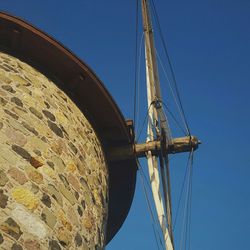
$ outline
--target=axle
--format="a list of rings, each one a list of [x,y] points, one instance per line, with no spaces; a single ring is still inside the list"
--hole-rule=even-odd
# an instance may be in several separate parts
[[[162,153],[165,154],[172,154],[185,152],[189,152],[193,149],[195,151],[198,147],[199,143],[200,145],[201,143],[196,136],[188,136],[186,137],[174,138],[171,143],[170,145],[166,145],[166,144],[159,140],[151,141],[145,143],[139,144],[134,144],[130,146],[122,147],[111,148],[109,155],[109,157],[112,161],[128,159],[131,159],[135,156],[139,158],[146,157],[148,152],[151,151],[153,155],[157,156]]]

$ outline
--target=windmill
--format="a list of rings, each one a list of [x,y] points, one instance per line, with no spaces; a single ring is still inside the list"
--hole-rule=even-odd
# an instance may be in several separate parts
[[[147,157],[150,182],[158,220],[164,241],[164,248],[169,250],[174,249],[174,241],[172,215],[170,173],[168,155],[173,153],[192,152],[198,148],[199,141],[196,137],[192,136],[186,122],[187,136],[180,138],[172,138],[166,115],[163,108],[165,104],[162,99],[151,18],[149,0],[141,0],[145,45],[145,53],[148,109],[148,119],[147,138],[145,143],[138,143],[134,138],[133,124],[124,120],[118,108],[96,75],[82,62],[69,51],[50,37],[22,20],[4,13],[0,14],[1,37],[0,43],[3,68],[2,73],[4,95],[10,95],[11,105],[24,106],[23,102],[28,99],[29,103],[38,101],[30,93],[26,87],[30,87],[32,92],[38,81],[34,78],[15,76],[20,73],[29,75],[31,70],[37,76],[36,66],[42,79],[52,75],[55,82],[45,81],[37,87],[41,95],[46,92],[39,90],[45,88],[49,89],[60,88],[53,92],[62,95],[62,91],[69,95],[73,101],[70,105],[73,107],[78,106],[83,113],[76,112],[91,130],[85,129],[86,136],[78,141],[88,141],[81,148],[89,144],[89,131],[96,131],[99,136],[91,141],[94,145],[92,155],[88,153],[89,158],[95,159],[103,154],[102,163],[105,155],[108,165],[102,168],[103,173],[94,177],[99,180],[94,182],[90,171],[85,171],[94,160],[89,164],[85,162],[83,157],[78,156],[84,163],[78,164],[76,156],[71,156],[76,165],[68,164],[65,172],[73,171],[75,176],[74,180],[89,192],[73,191],[79,187],[69,183],[66,177],[62,175],[62,168],[55,168],[59,175],[53,181],[47,177],[55,165],[60,166],[64,164],[54,164],[53,160],[58,163],[69,158],[57,160],[54,154],[63,154],[59,150],[55,150],[54,142],[57,137],[64,138],[72,155],[78,152],[76,147],[69,141],[68,132],[54,123],[56,119],[54,114],[47,110],[36,111],[28,106],[27,110],[31,112],[29,123],[41,128],[41,134],[45,131],[50,131],[48,140],[44,137],[38,138],[42,143],[47,142],[51,143],[47,148],[51,149],[51,155],[37,152],[35,140],[24,149],[19,145],[11,145],[7,139],[1,142],[1,147],[6,149],[12,157],[1,154],[4,162],[12,159],[18,159],[15,171],[19,171],[19,176],[25,176],[19,169],[20,164],[28,165],[40,170],[44,174],[48,191],[41,200],[36,197],[37,192],[24,189],[22,185],[23,180],[19,180],[20,185],[16,185],[16,179],[11,177],[12,172],[5,169],[6,164],[2,164],[2,176],[6,176],[2,183],[2,187],[12,180],[14,184],[6,186],[6,193],[12,195],[21,205],[14,209],[14,213],[7,207],[8,196],[2,193],[2,201],[1,208],[6,209],[7,213],[2,216],[12,213],[14,219],[25,229],[21,232],[18,225],[13,219],[7,218],[1,220],[5,222],[0,228],[5,234],[4,244],[16,246],[6,235],[14,236],[17,241],[21,235],[28,234],[31,240],[30,232],[34,234],[33,225],[38,225],[43,228],[44,233],[48,227],[53,228],[52,233],[42,234],[46,239],[42,243],[46,247],[61,249],[59,245],[66,246],[74,244],[78,247],[84,242],[91,248],[102,247],[109,242],[119,229],[125,219],[132,201],[134,190],[136,166],[137,160],[142,157]],[[64,237],[64,228],[54,223],[47,225],[40,220],[45,220],[53,199],[56,208],[66,212],[70,219],[75,210],[75,218],[83,216],[82,208],[85,208],[85,201],[78,201],[79,195],[93,197],[87,201],[88,211],[84,225],[75,222],[73,226],[78,229],[84,226],[92,236],[100,235],[90,240],[81,237],[78,231],[76,235],[71,234],[68,239]],[[31,138],[40,134],[24,121],[16,123],[24,118],[19,118],[18,108],[12,107],[16,114],[6,110],[2,111],[5,123],[2,127],[11,127],[18,124],[17,131],[23,131]],[[93,208],[100,212],[99,221],[93,219],[96,225],[90,230],[91,223],[87,219],[97,213],[90,214]],[[31,196],[34,202],[31,211],[27,212],[30,207],[29,203],[23,200],[25,194],[32,203]],[[43,104],[39,107],[50,109],[50,104],[44,102],[45,97],[38,99]],[[100,180],[100,176],[109,174],[109,188],[104,180]],[[37,223],[27,223],[23,218],[39,218]],[[91,178],[89,185],[96,184],[95,188],[88,188],[87,183],[83,178]],[[52,215],[62,217],[58,211],[52,206]],[[15,85],[16,81],[20,81],[25,84],[26,88],[21,88],[17,91],[21,84]],[[42,127],[37,126],[34,115],[41,120]],[[25,95],[22,90],[26,90],[27,98],[22,102],[17,96],[21,98]],[[61,196],[65,198],[65,203],[57,206]],[[99,147],[93,143],[100,142],[104,147]],[[51,188],[52,183],[58,186],[59,194],[55,187]],[[64,127],[72,125],[69,121],[64,123]],[[109,200],[104,198],[103,192],[106,196],[109,191]],[[81,166],[78,174],[75,166]],[[17,230],[12,230],[12,225],[16,225]],[[107,233],[104,228],[107,219]],[[2,103],[6,104],[7,100],[1,99]],[[102,192],[97,192],[98,188],[103,188]],[[35,158],[44,156],[40,161]],[[14,90],[8,84],[12,82]],[[69,100],[65,96],[61,101]],[[57,104],[61,109],[65,105]],[[40,210],[44,211],[40,219]],[[19,240],[18,244],[23,244],[23,240]],[[97,97],[99,106],[93,96]],[[24,180],[31,183],[33,179]],[[46,60],[50,54],[51,60]],[[72,112],[70,107],[66,112]],[[27,205],[26,211],[22,205]],[[6,62],[13,62],[9,66]],[[30,68],[27,63],[35,67]],[[21,130],[18,126],[25,126]],[[74,203],[79,204],[73,208]],[[184,120],[185,116],[181,107]],[[62,122],[59,115],[58,121]],[[40,209],[35,209],[40,204]],[[57,240],[53,239],[56,234]]]

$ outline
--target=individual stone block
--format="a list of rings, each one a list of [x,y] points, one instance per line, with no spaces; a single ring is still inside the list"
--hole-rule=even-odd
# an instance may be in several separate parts
[[[0,229],[5,233],[9,235],[15,239],[18,240],[22,234],[22,230],[21,232],[19,225],[11,218],[8,218],[7,220],[0,225]]]
[[[53,229],[55,225],[57,220],[56,221],[56,216],[47,208],[45,207],[42,212],[41,216],[43,220],[49,227]]]
[[[6,184],[9,180],[4,171],[2,170],[0,170],[0,186],[2,186],[2,187],[6,185]]]
[[[7,205],[8,200],[8,196],[3,193],[3,190],[0,190],[0,208],[5,208]]]
[[[36,209],[39,203],[39,201],[37,197],[29,190],[23,187],[15,187],[12,191],[11,193],[14,200],[19,203],[23,205],[29,209],[32,210]]]
[[[46,206],[50,208],[51,206],[51,200],[49,196],[50,195],[48,195],[44,193],[43,194],[41,201],[46,205]]]
[[[20,184],[22,185],[28,181],[26,176],[25,176],[24,172],[20,170],[17,168],[10,168],[8,171],[8,175],[10,176],[16,181]]]
[[[61,250],[61,248],[57,241],[55,240],[50,240],[49,243],[49,250]]]

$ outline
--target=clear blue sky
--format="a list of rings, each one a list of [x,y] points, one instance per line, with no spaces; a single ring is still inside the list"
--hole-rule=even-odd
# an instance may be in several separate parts
[[[242,0],[193,0],[187,1],[155,0],[159,9],[159,13],[171,58],[174,66],[184,106],[192,132],[200,137],[203,143],[195,155],[193,183],[193,196],[191,234],[191,250],[250,250],[249,234],[250,230],[250,167],[249,148],[250,108],[250,1]],[[54,37],[86,62],[97,73],[113,96],[126,118],[133,118],[133,107],[132,102],[133,90],[135,10],[135,0],[109,0],[39,1],[1,0],[0,9],[23,18]],[[134,202],[127,220],[120,231],[109,245],[106,250],[148,250],[157,249],[139,177]],[[171,168],[173,179],[174,206],[176,206],[177,196],[179,192],[187,155],[172,157]],[[141,86],[141,106],[145,101],[145,95]],[[176,232],[176,242],[180,241],[179,233]],[[144,118],[145,110],[141,112],[140,120]],[[182,135],[173,129],[175,136]],[[146,173],[146,164],[142,164]],[[141,77],[143,85],[145,79]]]

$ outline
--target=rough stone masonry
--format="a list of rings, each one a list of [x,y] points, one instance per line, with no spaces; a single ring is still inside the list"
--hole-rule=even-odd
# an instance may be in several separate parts
[[[0,52],[0,249],[13,250],[28,250],[49,249],[53,250],[68,249],[102,249],[105,241],[105,231],[107,216],[108,189],[107,184],[108,180],[107,168],[100,143],[92,127],[85,117],[72,101],[50,80],[35,69],[15,58]]]

